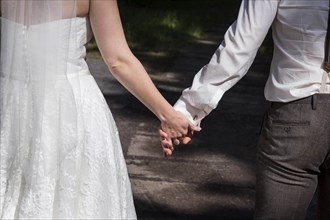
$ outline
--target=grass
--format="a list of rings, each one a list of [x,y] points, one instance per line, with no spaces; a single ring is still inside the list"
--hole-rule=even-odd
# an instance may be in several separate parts
[[[126,37],[130,47],[143,64],[149,67],[158,69],[160,71],[166,71],[173,61],[178,55],[180,50],[188,43],[204,36],[207,31],[216,26],[222,24],[230,24],[236,17],[240,0],[160,0],[118,0],[119,4],[121,15]],[[100,56],[95,42],[93,41],[89,44],[88,51],[90,56],[98,57]]]

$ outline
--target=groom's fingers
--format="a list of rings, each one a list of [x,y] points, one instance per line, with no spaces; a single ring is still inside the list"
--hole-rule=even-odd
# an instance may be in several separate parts
[[[192,140],[192,138],[188,136],[184,136],[186,137],[182,138],[182,144],[186,145],[187,144]]]
[[[178,138],[174,138],[172,141],[173,144],[174,142],[174,145],[179,145],[180,144],[180,140]]]
[[[172,151],[170,149],[164,148],[163,150],[165,158],[166,157],[171,156],[172,155]]]
[[[167,148],[173,150],[173,143],[170,141],[166,139],[164,140],[162,140],[161,143],[163,148]]]
[[[200,131],[201,129],[202,128],[195,126],[197,125],[191,124],[190,123],[190,127],[188,132],[187,135],[184,136],[181,141],[183,145],[184,143],[185,145],[189,143],[192,139],[192,137],[195,131]]]
[[[166,157],[171,156],[174,149],[173,146],[172,141],[167,139],[165,139],[161,141],[162,146],[165,158]]]
[[[163,128],[159,128],[158,132],[159,130],[160,139],[163,151],[164,157],[168,157],[172,155],[174,149],[173,146],[172,140],[169,137],[168,139],[168,134],[161,129]]]
[[[189,123],[189,129],[188,133],[191,131],[197,131],[197,132],[201,131],[201,127],[197,126],[194,124],[190,122]]]

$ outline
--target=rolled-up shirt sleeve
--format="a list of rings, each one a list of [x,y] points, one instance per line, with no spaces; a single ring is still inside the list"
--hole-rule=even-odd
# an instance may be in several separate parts
[[[184,90],[181,96],[174,106],[176,110],[180,111],[189,119],[197,124],[217,106],[224,93],[239,81],[246,73],[250,67],[255,57],[257,52],[269,30],[277,13],[278,4],[279,0],[243,0],[239,12],[237,20],[230,26],[225,35],[223,41],[212,57],[209,63],[202,68],[195,76],[191,87]]]

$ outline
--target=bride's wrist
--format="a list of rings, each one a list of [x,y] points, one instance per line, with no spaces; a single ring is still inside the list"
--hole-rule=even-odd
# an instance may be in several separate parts
[[[171,107],[167,109],[162,109],[165,111],[162,111],[157,114],[157,116],[161,123],[166,123],[170,121],[174,118],[177,112]]]

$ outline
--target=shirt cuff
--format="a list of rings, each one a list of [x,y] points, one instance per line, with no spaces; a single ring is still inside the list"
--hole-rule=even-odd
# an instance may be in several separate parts
[[[193,123],[198,126],[200,126],[201,122],[201,120],[208,114],[202,110],[197,108],[190,105],[180,98],[175,104],[174,107],[175,110],[181,112],[188,119]]]

